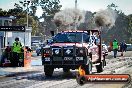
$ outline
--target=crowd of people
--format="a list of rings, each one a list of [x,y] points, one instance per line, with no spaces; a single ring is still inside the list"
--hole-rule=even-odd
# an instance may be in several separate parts
[[[115,58],[117,57],[117,53],[118,51],[121,52],[121,56],[123,56],[123,52],[126,52],[127,48],[127,43],[126,45],[125,40],[119,43],[118,42],[115,38],[114,41],[112,43],[112,47],[114,55],[114,59]]]

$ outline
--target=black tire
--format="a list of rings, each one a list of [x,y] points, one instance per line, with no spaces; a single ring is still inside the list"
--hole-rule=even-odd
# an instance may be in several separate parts
[[[92,62],[90,62],[89,65],[89,74],[92,74]]]
[[[54,68],[49,66],[44,66],[44,70],[45,74],[47,77],[51,77],[53,74]]]
[[[77,79],[76,80],[78,84],[82,86],[83,85],[87,82],[87,79],[83,76],[79,76],[75,78]]]
[[[93,67],[92,62],[92,55],[91,53],[89,60],[90,58],[89,63],[89,74],[92,74],[92,65]]]
[[[98,65],[96,65],[97,73],[103,72],[103,62],[102,62]]]
[[[107,61],[103,60],[103,67],[106,66],[106,62]]]
[[[106,63],[105,56],[103,56],[104,60],[102,61],[103,65],[103,69],[105,65],[106,67]]]
[[[92,74],[92,63],[90,62],[89,64],[84,66],[83,68],[84,68],[86,76],[88,74]]]
[[[67,68],[63,68],[63,72],[67,72],[66,73],[70,71],[71,70]]]

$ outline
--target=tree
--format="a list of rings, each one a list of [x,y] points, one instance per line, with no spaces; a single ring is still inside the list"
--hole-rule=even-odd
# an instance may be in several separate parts
[[[132,43],[132,14],[131,14],[127,16],[128,20],[128,30],[127,28],[126,32],[129,37],[129,42]]]
[[[27,23],[26,24],[27,20],[27,10],[29,11],[29,9],[24,9],[25,8],[26,8],[27,3],[20,1],[20,2],[18,5],[16,2],[14,6],[16,7],[12,10],[16,10],[18,12],[14,14],[18,15],[15,17],[17,18],[16,21],[16,25],[25,25],[26,27]],[[29,23],[28,21],[29,27],[32,27],[32,35],[35,35],[38,29],[38,19],[36,15],[35,17],[35,13],[31,14],[33,11],[31,10],[28,14],[28,19]],[[29,8],[31,8],[30,6]]]
[[[132,34],[131,28],[131,24],[132,20],[131,22],[131,16],[130,15],[128,16],[124,14],[125,13],[120,10],[117,10],[118,5],[117,7],[116,5],[112,3],[112,4],[107,6],[107,7],[115,10],[118,16],[115,23],[115,26],[113,27],[109,30],[108,31],[108,32],[102,35],[104,36],[103,39],[106,38],[104,39],[108,42],[107,43],[110,41],[112,41],[116,38],[119,42],[123,42],[121,41],[126,40],[127,43],[130,43],[130,41],[129,41],[132,36],[130,35],[132,35],[131,32]]]
[[[117,6],[113,3],[107,6],[109,8],[114,8],[115,11],[116,9],[118,6]]]
[[[54,24],[53,19],[53,18],[56,12],[60,11],[60,8],[63,6],[59,5],[60,1],[58,0],[39,0],[41,1],[37,0],[32,0],[31,5],[32,6],[30,6],[32,10],[32,14],[36,14],[35,13],[37,9],[37,6],[41,6],[42,10],[43,10],[43,14],[42,15],[39,19],[44,19],[44,22],[39,24],[45,24],[43,25],[45,26],[41,25],[41,30],[40,28],[39,32],[45,34],[47,31],[49,34],[49,31],[57,29],[56,28]],[[43,30],[44,29],[46,30]]]
[[[13,25],[16,26],[14,25],[21,26],[19,25],[26,26],[27,22],[26,24],[27,20],[27,9],[23,9],[27,6],[26,5],[24,2],[20,1],[20,3],[16,3],[14,4],[15,8],[11,9],[10,9],[7,11],[4,10],[4,12],[1,8],[0,11],[0,16],[9,16],[7,17],[12,16],[13,16],[17,19],[13,19]],[[36,15],[35,17],[35,13],[33,11],[31,10],[32,11],[28,14],[29,22],[29,27],[32,27],[32,35],[35,35],[38,29],[38,19]],[[34,13],[32,14],[31,15],[32,12]]]
[[[60,8],[63,6],[58,4],[61,2],[58,0],[41,0],[40,3],[40,5],[43,11],[42,17],[45,19],[49,19],[53,18],[56,12],[60,11]],[[37,3],[39,2],[34,2]],[[39,0],[35,0],[37,1]]]
[[[8,14],[6,10],[2,10],[2,8],[0,8],[0,16],[8,16]]]

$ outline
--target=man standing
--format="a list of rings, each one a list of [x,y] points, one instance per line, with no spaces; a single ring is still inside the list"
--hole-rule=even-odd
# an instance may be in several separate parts
[[[121,43],[120,47],[121,47],[120,51],[121,49],[121,56],[123,56],[123,52],[125,51],[126,53],[127,46],[125,42],[125,40]]]
[[[18,67],[16,66],[20,66],[18,65],[21,51],[22,47],[21,42],[19,42],[19,38],[17,37],[16,36],[15,41],[13,44],[13,51],[12,49],[13,53],[13,57],[11,62],[13,66]]]
[[[118,43],[116,39],[115,39],[112,44],[113,48],[114,56],[114,58],[116,58],[118,49]]]
[[[127,49],[127,45],[124,40],[124,50],[126,53]]]

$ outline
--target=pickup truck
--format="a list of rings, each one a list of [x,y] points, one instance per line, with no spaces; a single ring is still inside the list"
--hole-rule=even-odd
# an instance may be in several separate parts
[[[87,74],[92,74],[92,69],[93,65],[96,65],[97,72],[101,72],[103,71],[103,67],[106,65],[105,56],[107,56],[103,52],[101,41],[101,32],[98,30],[92,30],[82,31],[76,30],[78,31],[63,31],[57,34],[52,38],[52,42],[51,42],[44,47],[43,46],[42,55],[42,63],[44,66],[44,71],[46,76],[52,76],[53,72],[55,68],[63,68],[64,73],[65,72],[67,72],[71,69],[78,69],[80,65],[81,66],[82,66],[86,73]]]

